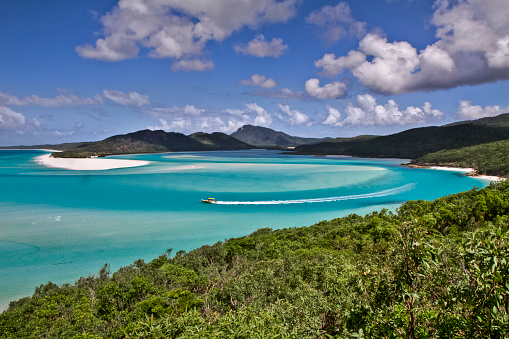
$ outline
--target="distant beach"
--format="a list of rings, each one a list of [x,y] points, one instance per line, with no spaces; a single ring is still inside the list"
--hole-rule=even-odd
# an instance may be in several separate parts
[[[53,158],[50,153],[36,157],[35,159],[38,163],[48,167],[72,170],[94,170],[92,171],[134,167],[148,165],[151,161],[131,160],[117,159],[99,158],[97,157],[81,159],[71,158]]]
[[[419,165],[407,164],[404,166],[415,168],[425,168],[437,170],[451,171],[464,173],[465,175],[473,177],[480,179],[492,181],[501,181],[506,179],[501,177],[496,176],[480,175],[478,175],[475,169],[471,168],[450,167],[444,166],[425,166]]]

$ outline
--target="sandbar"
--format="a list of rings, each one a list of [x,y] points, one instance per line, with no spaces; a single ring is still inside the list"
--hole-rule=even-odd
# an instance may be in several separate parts
[[[35,161],[42,165],[53,168],[58,168],[70,170],[86,170],[93,171],[113,169],[135,167],[147,165],[151,162],[149,161],[120,159],[97,158],[99,157],[87,158],[55,158],[51,156],[51,153],[35,157]]]

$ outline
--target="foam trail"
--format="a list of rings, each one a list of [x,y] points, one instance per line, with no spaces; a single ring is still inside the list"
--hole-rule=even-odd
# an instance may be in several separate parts
[[[286,200],[260,201],[216,201],[216,204],[227,205],[267,205],[290,204],[313,203],[339,201],[361,199],[380,197],[398,194],[409,190],[413,188],[416,184],[407,184],[402,186],[395,188],[384,190],[378,192],[355,195],[342,196],[336,197],[318,198],[308,199]]]

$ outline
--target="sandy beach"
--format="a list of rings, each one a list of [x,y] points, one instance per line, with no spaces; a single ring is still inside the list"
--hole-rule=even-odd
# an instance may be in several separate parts
[[[480,179],[492,181],[499,181],[506,180],[505,178],[496,176],[480,175],[477,174],[475,169],[471,168],[450,167],[442,166],[423,166],[419,165],[407,164],[406,166],[414,168],[427,168],[437,170],[441,170],[459,172],[463,173],[466,175]]]
[[[48,167],[72,170],[93,170],[91,171],[104,170],[143,166],[150,163],[149,161],[133,160],[98,158],[99,157],[81,159],[71,158],[53,158],[50,153],[36,157],[35,159],[38,163]]]

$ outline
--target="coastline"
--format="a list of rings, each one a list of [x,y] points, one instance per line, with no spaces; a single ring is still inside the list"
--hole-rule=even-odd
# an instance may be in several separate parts
[[[412,168],[419,168],[439,170],[451,171],[464,173],[467,176],[473,177],[479,179],[487,180],[492,181],[499,181],[506,180],[506,178],[496,176],[482,175],[477,174],[477,171],[473,168],[447,167],[449,166],[430,166],[410,164],[404,164],[404,166]]]
[[[133,167],[144,166],[150,164],[150,161],[134,160],[118,159],[96,158],[98,157],[84,159],[78,158],[55,158],[50,155],[52,154],[45,154],[36,157],[35,161],[40,164],[52,168],[58,168],[70,170],[90,170],[94,171]]]

